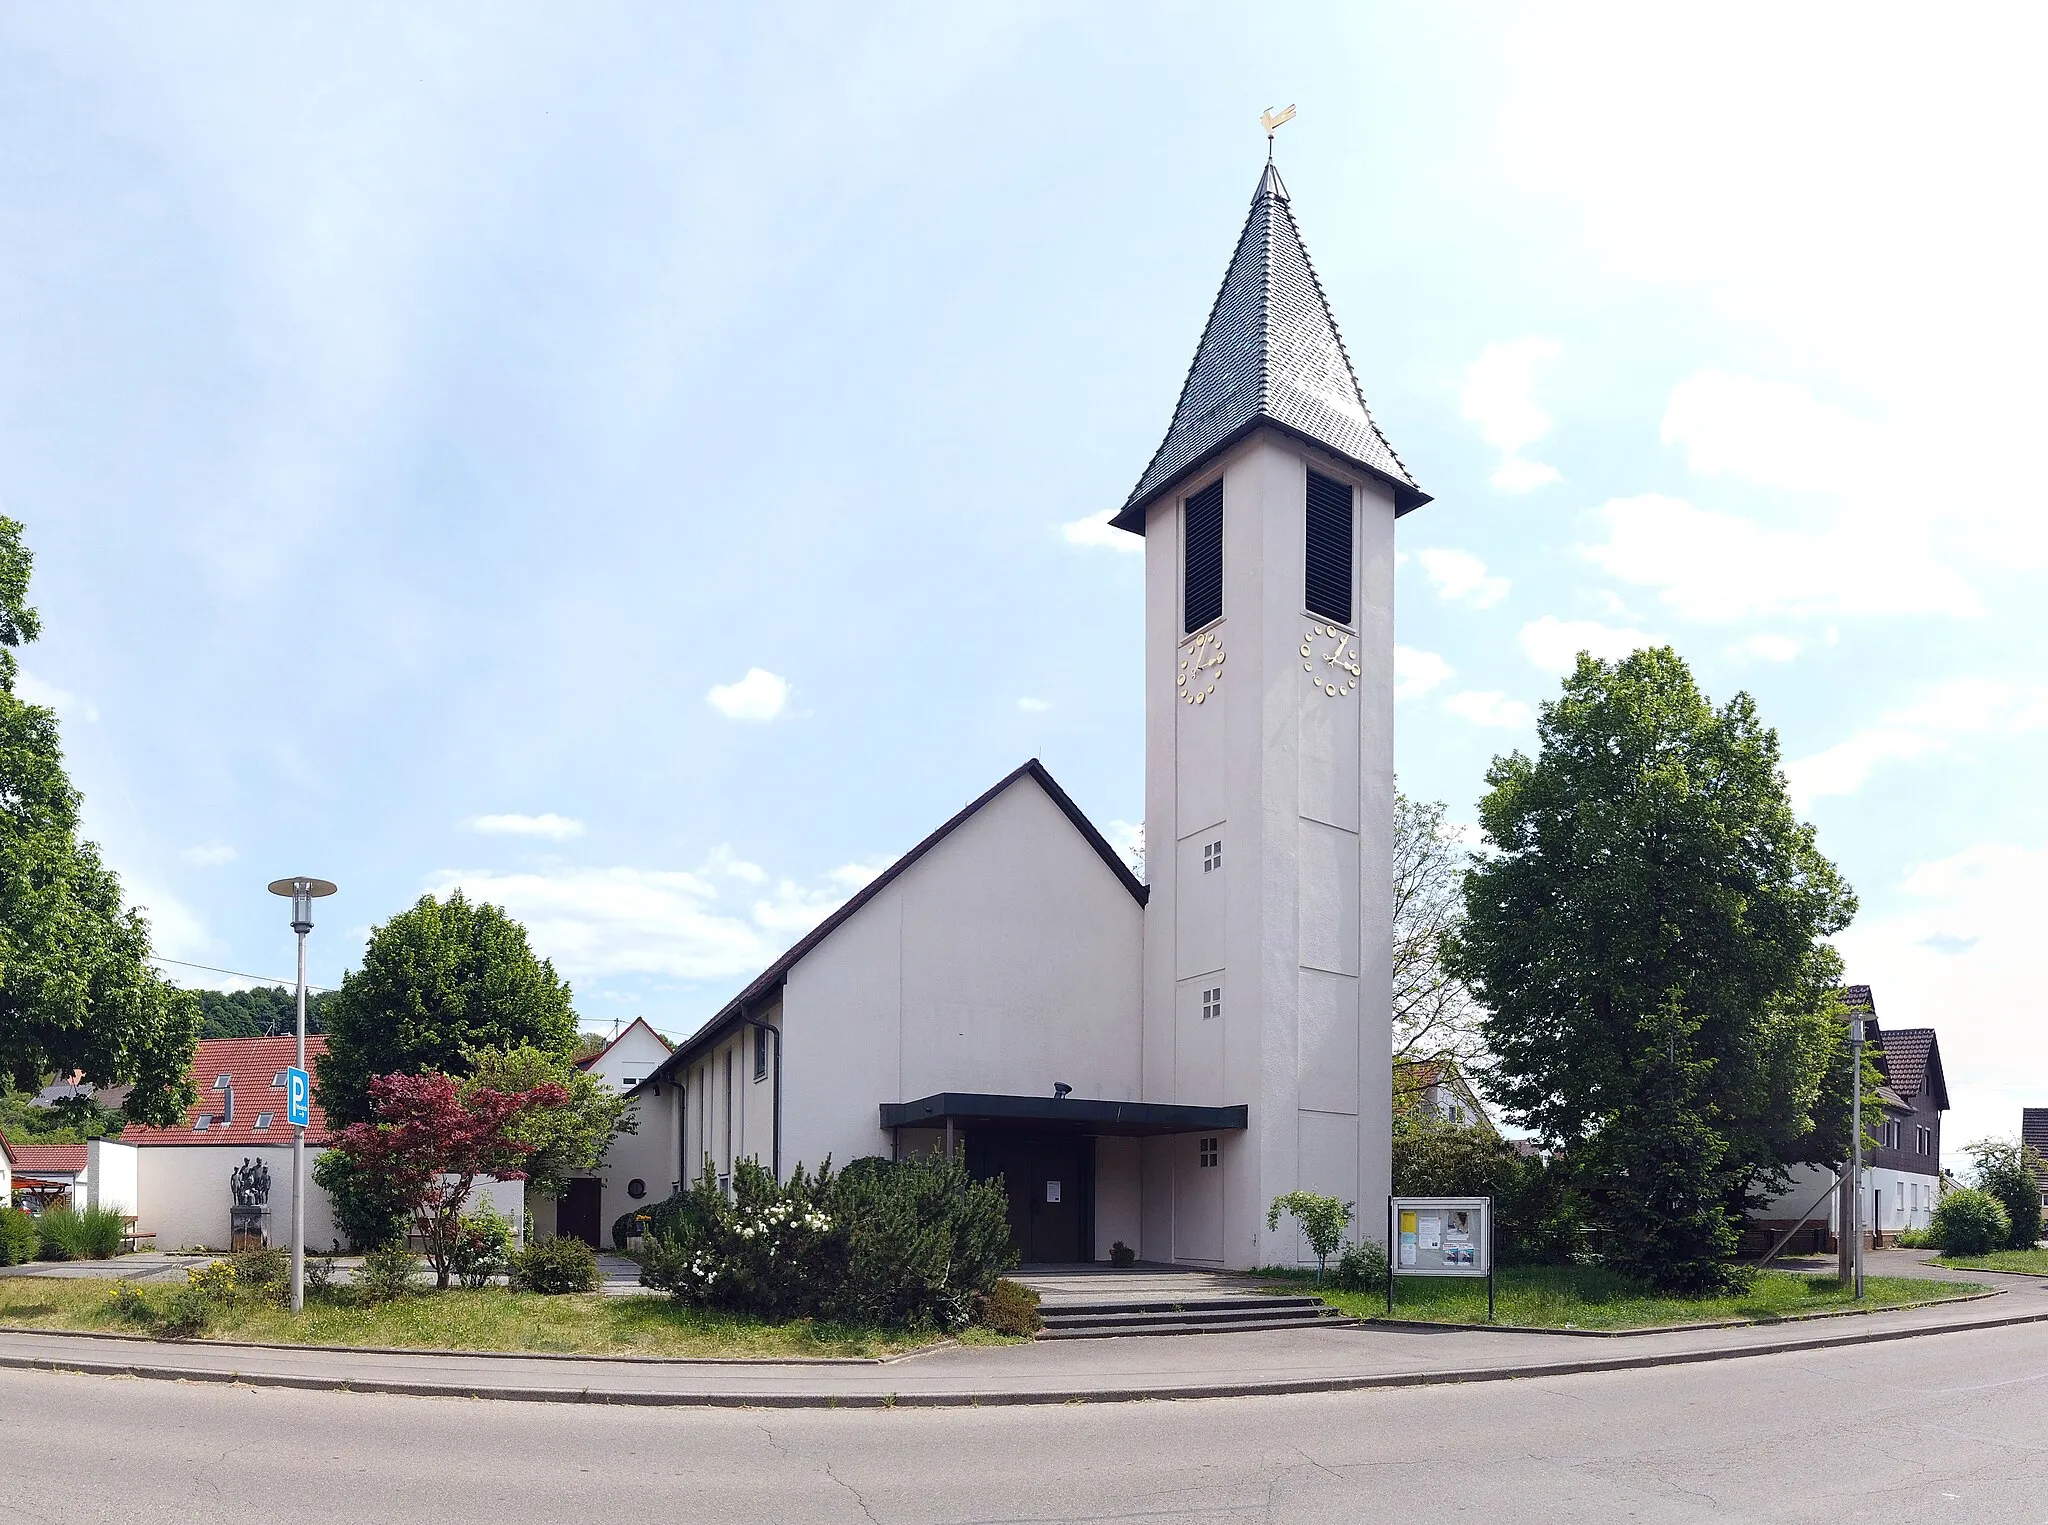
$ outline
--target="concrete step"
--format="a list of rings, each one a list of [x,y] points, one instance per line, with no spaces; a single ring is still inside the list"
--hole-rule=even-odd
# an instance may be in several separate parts
[[[1094,1338],[1136,1335],[1230,1332],[1352,1324],[1356,1322],[1337,1309],[1310,1298],[1194,1299],[1178,1305],[1155,1306],[1126,1304],[1056,1305],[1040,1308],[1044,1325],[1040,1339]]]
[[[1255,1309],[1270,1312],[1286,1309],[1323,1309],[1328,1306],[1316,1298],[1301,1296],[1270,1296],[1253,1294],[1239,1297],[1210,1297],[1082,1300],[1048,1299],[1041,1304],[1041,1313],[1047,1317],[1057,1315],[1202,1312]]]

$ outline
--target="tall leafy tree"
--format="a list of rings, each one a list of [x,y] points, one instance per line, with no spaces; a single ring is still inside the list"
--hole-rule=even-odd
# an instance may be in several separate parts
[[[1559,699],[1542,707],[1538,756],[1496,758],[1479,812],[1488,848],[1465,876],[1466,923],[1447,943],[1450,972],[1468,982],[1487,1013],[1481,1028],[1494,1062],[1487,1082],[1512,1116],[1567,1152],[1608,1230],[1607,1253],[1617,1267],[1670,1290],[1709,1291],[1737,1279],[1727,1263],[1747,1194],[1782,1177],[1783,1164],[1845,1143],[1820,1139],[1816,1123],[1846,1081],[1838,957],[1824,939],[1849,924],[1856,898],[1790,808],[1776,740],[1744,693],[1714,709],[1674,650],[1658,647],[1609,664],[1582,654]]]
[[[279,985],[236,991],[205,990],[196,992],[201,1002],[203,1039],[292,1035],[296,1030],[296,992]],[[324,1009],[333,992],[309,992],[307,1003],[307,1033],[318,1034],[325,1032]]]
[[[133,1085],[125,1108],[130,1118],[160,1125],[175,1124],[194,1095],[190,1066],[199,1024],[198,999],[167,984],[149,965],[149,926],[141,911],[124,907],[118,878],[102,863],[96,845],[78,838],[79,795],[65,774],[55,713],[18,698],[16,648],[40,636],[40,620],[27,600],[32,560],[18,522],[0,516],[0,1069],[16,1088],[33,1092],[47,1075],[79,1072],[93,1086]]]
[[[523,1045],[508,1051],[486,1050],[471,1055],[472,1072],[463,1085],[464,1094],[481,1089],[519,1095],[552,1088],[563,1093],[560,1105],[530,1109],[508,1126],[509,1137],[534,1146],[524,1168],[531,1190],[541,1195],[561,1197],[576,1172],[598,1170],[617,1133],[637,1133],[638,1125],[626,1096],[610,1092],[596,1077],[581,1069],[566,1056]]]
[[[328,1049],[316,1062],[319,1100],[335,1126],[367,1120],[371,1114],[370,1080],[376,1075],[440,1072],[460,1078],[471,1073],[473,1054],[529,1044],[551,1055],[567,1055],[578,1038],[570,987],[531,950],[524,927],[496,906],[469,901],[458,888],[444,902],[429,895],[374,930],[360,970],[350,971],[325,1007]]]

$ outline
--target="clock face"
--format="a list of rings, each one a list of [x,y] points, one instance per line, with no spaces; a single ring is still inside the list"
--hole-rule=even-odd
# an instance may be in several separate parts
[[[1186,703],[1200,705],[1216,690],[1225,658],[1221,631],[1210,631],[1197,636],[1182,652],[1177,683],[1178,690]]]
[[[1314,687],[1330,698],[1342,697],[1353,691],[1362,672],[1356,636],[1335,625],[1312,623],[1300,648],[1304,669]]]

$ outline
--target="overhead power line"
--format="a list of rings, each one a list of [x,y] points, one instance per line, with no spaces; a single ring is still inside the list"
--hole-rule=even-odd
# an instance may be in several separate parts
[[[149,955],[149,961],[153,963],[168,964],[256,981],[260,983],[295,989],[295,979],[263,976],[154,955]],[[307,982],[308,991],[330,992],[336,988],[322,986]]]

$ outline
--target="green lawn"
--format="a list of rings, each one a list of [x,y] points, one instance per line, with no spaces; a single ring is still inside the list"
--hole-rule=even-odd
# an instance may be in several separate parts
[[[1963,1269],[2020,1272],[2048,1275],[2048,1250],[2036,1248],[2025,1250],[2006,1250],[1975,1257],[1937,1257],[1933,1263],[1940,1266]]]
[[[369,1308],[356,1306],[337,1294],[312,1294],[298,1317],[279,1307],[240,1301],[226,1308],[208,1338],[294,1344],[695,1357],[781,1358],[835,1356],[876,1357],[931,1344],[936,1337],[827,1325],[804,1320],[775,1324],[684,1307],[660,1296],[542,1296],[493,1288],[419,1294]],[[107,1280],[0,1277],[0,1326],[133,1333],[139,1326],[114,1310]],[[150,1286],[144,1294],[159,1306],[175,1287]],[[977,1333],[975,1341],[1000,1342],[1001,1337]]]
[[[1613,1330],[1736,1319],[1771,1321],[1798,1314],[1859,1307],[1835,1278],[1774,1271],[1761,1273],[1750,1291],[1727,1297],[1696,1299],[1661,1296],[1598,1268],[1504,1267],[1497,1277],[1497,1323],[1527,1327]],[[1451,1324],[1477,1324],[1485,1322],[1487,1297],[1484,1280],[1398,1278],[1393,1318]],[[1867,1277],[1865,1307],[1896,1307],[1943,1300],[1988,1290],[1975,1284]],[[1351,1315],[1371,1319],[1387,1317],[1384,1291],[1347,1292],[1324,1288],[1319,1295]],[[1289,1274],[1287,1291],[1302,1278]]]

